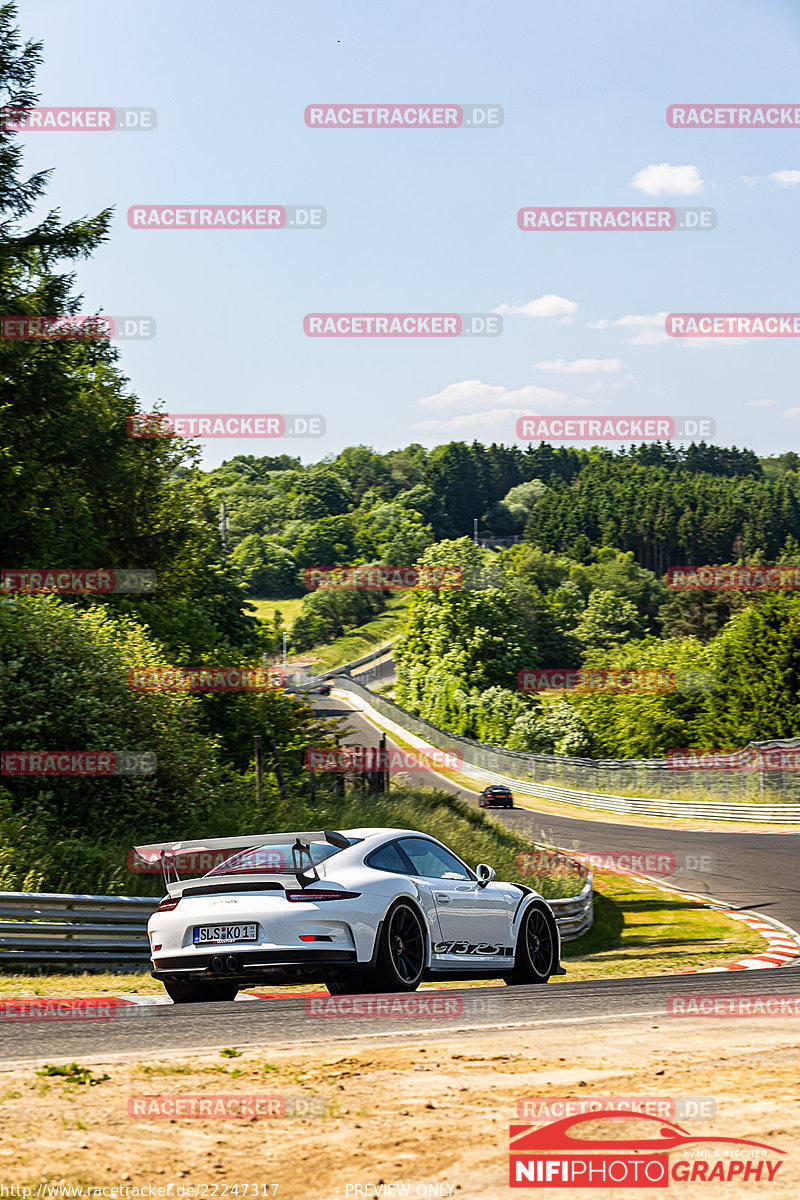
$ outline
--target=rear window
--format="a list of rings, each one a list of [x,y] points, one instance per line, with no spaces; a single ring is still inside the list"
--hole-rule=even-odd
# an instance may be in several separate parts
[[[207,873],[209,877],[222,875],[256,873],[263,874],[292,872],[300,869],[305,870],[312,864],[317,865],[339,852],[339,848],[326,842],[313,842],[309,844],[309,849],[301,854],[293,848],[294,842],[288,841],[284,844],[268,845],[237,852]]]

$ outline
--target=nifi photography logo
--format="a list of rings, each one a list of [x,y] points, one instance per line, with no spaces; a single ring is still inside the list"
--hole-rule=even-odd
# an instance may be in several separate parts
[[[673,1122],[657,1116],[617,1110],[572,1115],[540,1126],[514,1124],[510,1126],[510,1186],[545,1188],[668,1188],[671,1182],[773,1182],[784,1161],[785,1150],[747,1139],[693,1134]],[[609,1121],[611,1130],[603,1137],[582,1136],[581,1126],[587,1122],[602,1126]],[[625,1121],[627,1128],[613,1128],[615,1123]],[[639,1133],[631,1135],[628,1129],[635,1124]]]

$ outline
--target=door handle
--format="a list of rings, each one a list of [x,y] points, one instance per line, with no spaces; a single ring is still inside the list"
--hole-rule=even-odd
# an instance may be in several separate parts
[[[437,902],[445,904],[450,903],[450,897],[446,894],[440,893],[436,893],[435,898]]]
[[[471,892],[475,890],[474,885],[463,885],[459,886],[454,889],[458,892]]]

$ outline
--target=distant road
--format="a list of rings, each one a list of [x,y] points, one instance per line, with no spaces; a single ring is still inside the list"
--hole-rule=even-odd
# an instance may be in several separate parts
[[[526,807],[512,810],[491,810],[493,817],[533,839],[570,849],[588,852],[627,853],[633,851],[658,850],[672,852],[682,860],[688,855],[712,860],[710,868],[701,872],[677,871],[665,880],[682,890],[712,896],[738,908],[756,910],[800,930],[800,834],[711,831],[691,831],[582,819],[532,811]],[[380,736],[372,725],[348,702],[328,697],[318,703],[315,707],[346,718],[359,732],[349,740],[377,747]],[[478,794],[433,773],[420,773],[420,781],[474,802]],[[536,801],[526,798],[526,805]]]

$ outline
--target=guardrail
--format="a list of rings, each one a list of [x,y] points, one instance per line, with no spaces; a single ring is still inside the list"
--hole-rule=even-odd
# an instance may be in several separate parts
[[[159,902],[157,898],[4,892],[0,894],[0,968],[14,969],[32,966],[61,965],[69,968],[144,971],[149,969],[149,944],[146,931],[147,920]],[[580,896],[548,901],[554,910],[563,941],[573,940],[590,928],[593,920],[592,879],[590,874]]]
[[[159,902],[157,898],[34,893],[0,892],[0,965],[7,968],[20,964],[25,965],[61,964],[73,967],[146,969],[149,961],[149,944],[146,931],[147,920]]]
[[[552,899],[547,901],[554,911],[561,936],[563,942],[574,941],[590,929],[593,923],[593,877],[590,871],[581,893],[574,897]]]
[[[800,822],[800,805],[787,802],[782,804],[748,804],[733,802],[700,802],[610,795],[606,793],[593,793],[551,785],[534,783],[464,765],[461,769],[462,773],[480,782],[505,784],[518,794],[565,802],[584,809],[614,813],[620,815],[643,815],[660,817],[711,820],[760,822],[770,824],[788,824]]]
[[[761,802],[677,799],[623,795],[536,781],[538,777],[583,770],[587,774],[616,771],[615,782],[637,786],[636,771],[655,772],[660,783],[669,783],[689,789],[697,785],[693,776],[708,773],[670,770],[664,760],[585,760],[513,751],[487,745],[442,730],[365,687],[350,677],[340,677],[334,684],[343,694],[358,697],[365,713],[380,727],[396,734],[417,749],[435,747],[460,757],[459,773],[482,783],[504,783],[521,795],[562,801],[583,808],[620,814],[772,824],[800,824],[800,803],[795,801]],[[773,744],[800,750],[800,739],[786,739]],[[795,793],[800,777],[797,771],[789,773]],[[751,743],[757,747],[769,747],[774,743]]]
[[[367,664],[390,653],[395,642],[389,642],[354,660],[322,673],[315,677],[319,681],[328,681],[338,675],[349,675],[352,670]]]

